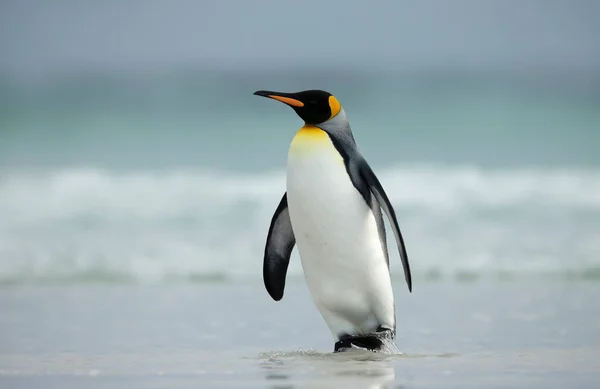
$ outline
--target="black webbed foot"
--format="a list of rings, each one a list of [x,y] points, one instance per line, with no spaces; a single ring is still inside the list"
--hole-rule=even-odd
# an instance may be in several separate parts
[[[394,334],[392,330],[381,327],[380,326],[374,333],[359,335],[352,335],[344,334],[340,336],[338,341],[334,344],[334,352],[339,352],[356,347],[375,352],[381,351],[381,350],[384,345],[383,339],[389,339],[393,340]]]

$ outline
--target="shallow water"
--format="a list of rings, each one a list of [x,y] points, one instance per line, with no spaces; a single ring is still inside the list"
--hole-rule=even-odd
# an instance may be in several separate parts
[[[323,321],[314,307],[302,282],[291,282],[281,303],[270,300],[259,282],[194,285],[132,286],[14,286],[0,290],[0,386],[7,387],[219,387],[301,388],[306,387],[461,387],[473,385],[489,387],[593,387],[600,379],[600,307],[596,301],[600,288],[598,283],[548,281],[448,283],[418,282],[410,296],[402,284],[395,284],[399,337],[396,342],[403,355],[378,355],[365,352],[331,353],[333,342]]]

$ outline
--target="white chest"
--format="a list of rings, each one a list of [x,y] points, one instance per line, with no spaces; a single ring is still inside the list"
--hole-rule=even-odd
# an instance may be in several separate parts
[[[289,149],[286,181],[288,194],[288,204],[290,208],[290,216],[301,241],[305,238],[310,239],[313,245],[319,242],[327,241],[329,246],[340,244],[339,239],[343,239],[343,232],[350,228],[357,227],[364,222],[368,209],[353,186],[348,175],[342,158],[333,145],[327,134],[321,130],[308,129],[301,129],[293,141]]]
[[[287,169],[287,195],[291,221],[306,276],[311,277],[313,272],[332,274],[344,269],[348,270],[368,267],[371,260],[380,261],[382,253],[376,225],[372,212],[360,194],[353,185],[348,174],[343,160],[326,133],[319,129],[305,127],[300,130],[290,146]]]

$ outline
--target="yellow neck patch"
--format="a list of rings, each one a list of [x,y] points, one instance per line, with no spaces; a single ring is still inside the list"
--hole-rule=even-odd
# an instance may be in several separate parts
[[[341,105],[337,99],[332,95],[329,98],[329,103],[331,110],[331,115],[329,119],[333,118],[335,116],[339,113],[341,109]]]
[[[315,126],[311,125],[305,125],[299,129],[293,140],[320,141],[324,140],[329,138],[326,132],[321,129]]]
[[[291,143],[289,151],[290,155],[297,157],[305,157],[319,155],[324,156],[329,155],[333,156],[331,160],[344,164],[343,159],[334,147],[328,134],[323,130],[315,126],[309,125],[304,125],[296,134]]]
[[[297,132],[290,145],[290,151],[303,153],[313,151],[330,141],[329,137],[325,131],[315,126],[309,125],[305,125]]]

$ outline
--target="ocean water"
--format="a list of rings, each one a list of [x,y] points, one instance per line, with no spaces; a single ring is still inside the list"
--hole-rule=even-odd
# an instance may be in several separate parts
[[[257,89],[299,90],[316,86],[337,94],[350,118],[359,146],[377,173],[397,211],[415,277],[469,279],[483,277],[509,278],[522,276],[600,278],[600,87],[596,72],[492,72],[488,74],[444,71],[383,73],[311,71],[305,69],[294,73],[247,71],[194,71],[150,74],[136,73],[67,74],[35,79],[4,78],[1,89],[0,144],[0,282],[8,284],[81,281],[151,283],[260,278],[264,240],[271,216],[285,188],[285,161],[290,140],[301,123],[289,107],[251,95]],[[297,256],[293,258],[289,275],[302,276]]]
[[[595,388],[600,379],[600,315],[598,301],[600,270],[600,72],[492,71],[488,73],[430,70],[410,72],[318,71],[263,72],[253,69],[242,71],[183,71],[171,73],[69,73],[27,78],[0,78],[0,387],[271,387],[463,387],[467,385],[493,387]],[[285,189],[285,165],[288,145],[301,123],[292,110],[278,103],[251,95],[257,89],[290,91],[320,87],[336,94],[350,118],[358,144],[379,177],[396,210],[413,272],[413,294],[407,292],[397,251],[390,250],[397,309],[400,356],[332,355],[333,340],[306,290],[297,252],[293,252],[285,298],[273,303],[262,285],[262,258],[269,221]]]

